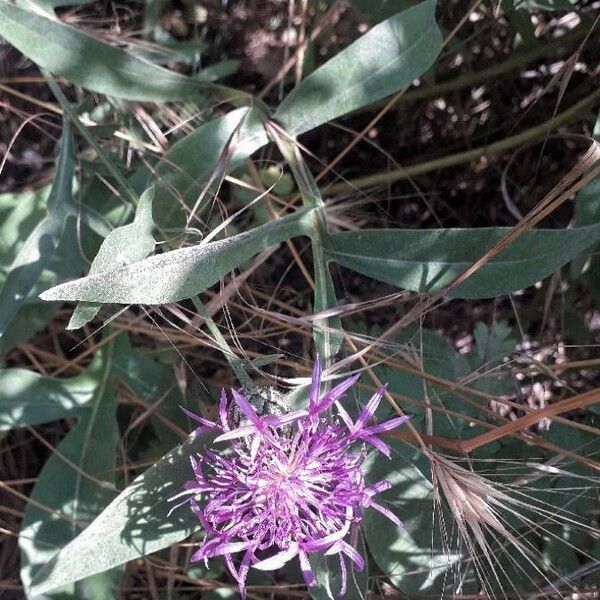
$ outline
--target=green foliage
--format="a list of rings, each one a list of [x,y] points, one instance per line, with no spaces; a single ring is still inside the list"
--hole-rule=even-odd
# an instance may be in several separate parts
[[[91,394],[87,394],[85,410],[76,411],[78,422],[65,437],[45,464],[30,495],[31,502],[26,509],[19,538],[21,554],[21,578],[26,588],[28,598],[36,595],[32,583],[55,553],[77,536],[82,528],[89,524],[115,495],[115,469],[118,432],[115,416],[116,406],[115,383],[111,373],[115,350],[113,343],[109,343],[96,357],[86,373],[77,383],[92,386]],[[92,580],[86,580],[77,585],[58,590],[52,595],[60,598],[62,594],[69,594],[75,597],[105,597],[115,592],[121,575],[120,571],[112,571]],[[69,387],[63,385],[63,399],[73,381]]]
[[[575,222],[578,227],[587,226],[600,221],[600,176],[589,183],[577,193],[575,203]],[[595,244],[594,250],[589,257],[585,257],[583,264],[581,260],[575,262],[574,267],[575,275],[579,271],[583,271],[585,280],[597,304],[600,304],[600,258],[598,254],[598,244]],[[596,141],[600,140],[600,113],[598,113],[594,130],[594,137]]]
[[[348,47],[311,74],[286,97],[275,113],[275,117],[283,123],[290,134],[298,135],[331,120],[380,100],[408,85],[430,67],[441,50],[442,36],[435,20],[435,0],[427,0],[388,19],[373,28]]]
[[[167,547],[188,537],[197,526],[197,519],[189,509],[178,510],[166,517],[172,505],[167,500],[181,491],[185,482],[190,478],[190,456],[202,450],[210,436],[199,434],[192,436],[183,444],[173,449],[123,490],[101,513],[97,518],[72,541],[60,550],[37,575],[31,587],[31,594],[40,594],[119,566],[129,561]]]
[[[249,231],[225,239],[171,251],[145,259],[124,267],[120,267],[58,286],[43,293],[41,297],[45,300],[83,300],[89,302],[99,302],[154,304],[173,302],[195,296],[220,280],[223,276],[260,251],[295,235],[308,234],[311,210],[297,212]]]
[[[0,35],[40,67],[65,116],[58,160],[52,184],[32,192],[0,194],[0,351],[8,352],[48,323],[62,301],[78,302],[66,329],[77,330],[95,318],[103,304],[140,305],[183,304],[147,313],[158,331],[163,319],[187,334],[206,326],[209,332],[206,352],[220,352],[244,387],[262,366],[279,377],[290,376],[285,354],[249,355],[230,321],[215,323],[199,296],[267,248],[292,239],[312,276],[313,295],[298,293],[310,314],[278,316],[301,328],[308,324],[325,366],[354,351],[344,344],[344,333],[375,339],[374,348],[396,362],[372,367],[410,416],[412,430],[454,442],[475,437],[500,420],[490,413],[490,395],[512,396],[513,384],[502,367],[516,347],[516,329],[495,315],[473,323],[474,348],[464,354],[432,325],[409,325],[392,339],[378,339],[384,329],[349,324],[338,315],[362,307],[352,282],[342,309],[337,295],[346,284],[332,263],[375,280],[378,295],[386,284],[424,295],[444,288],[512,230],[504,227],[409,229],[388,226],[368,230],[337,214],[338,200],[322,193],[311,170],[322,155],[305,159],[295,138],[336,119],[366,109],[420,80],[417,98],[427,100],[477,84],[493,98],[489,79],[526,63],[512,56],[486,79],[472,78],[470,63],[455,81],[432,67],[442,50],[442,32],[435,18],[441,2],[403,0],[351,1],[376,25],[323,64],[307,72],[275,107],[248,93],[212,83],[239,71],[241,62],[225,58],[205,67],[199,60],[208,43],[195,29],[190,41],[160,36],[159,17],[166,4],[160,0],[146,2],[145,32],[156,44],[116,46],[56,18],[54,7],[83,4],[78,0],[40,0],[12,3],[0,0]],[[182,355],[134,332],[131,346],[124,335],[105,339],[82,374],[61,380],[16,367],[0,369],[0,433],[64,419],[67,433],[50,455],[31,490],[19,538],[23,581],[28,598],[117,598],[125,565],[203,531],[187,505],[169,514],[191,473],[189,457],[206,449],[214,436],[200,429],[178,444],[195,425],[179,408],[217,410],[180,373],[182,363],[204,374],[204,348]],[[366,459],[369,484],[388,479],[393,485],[380,501],[404,522],[398,529],[373,508],[366,509],[357,543],[369,566],[358,574],[349,566],[347,600],[364,599],[383,577],[407,595],[432,596],[461,593],[482,591],[463,544],[457,542],[453,519],[435,492],[424,453],[395,439],[385,439],[392,449],[392,461],[372,451]],[[471,454],[473,473],[492,471],[504,483],[516,478],[501,469],[516,458],[543,466],[545,478],[516,488],[519,499],[534,493],[544,501],[508,515],[511,528],[545,557],[540,573],[551,578],[553,566],[573,572],[590,553],[590,531],[572,531],[575,520],[594,511],[594,493],[583,489],[590,479],[586,469],[552,460],[536,446],[513,438],[486,445]],[[576,195],[574,228],[529,230],[449,293],[449,299],[485,299],[512,294],[540,282],[570,262],[572,279],[580,277],[599,300],[600,189],[597,178]],[[187,126],[201,118],[201,125],[171,143],[164,153],[149,148],[134,100],[157,124],[163,108],[150,103],[185,101],[173,110]],[[496,9],[511,22],[518,44],[537,44],[531,11],[573,9],[570,0],[521,1]],[[573,452],[597,450],[589,428],[598,424],[594,406],[579,430],[554,421],[542,437]],[[310,555],[318,586],[309,592],[315,600],[337,599],[342,574],[337,558]],[[517,588],[541,587],[509,553],[498,550],[498,571]],[[233,191],[235,215],[224,199],[234,181],[229,172],[248,184],[258,179],[269,190],[268,203],[245,188]],[[224,576],[224,564],[189,566],[187,574],[203,582]],[[445,52],[469,59],[469,39],[446,35]],[[255,168],[245,160],[274,140],[283,158],[283,167],[265,153]],[[365,387],[347,400],[349,413],[358,413],[372,392]],[[290,389],[290,405],[306,407],[306,385]],[[249,584],[273,585],[279,578],[251,570]],[[202,590],[202,598],[237,597],[228,589]],[[560,313],[567,323],[580,311],[574,302]],[[50,74],[60,77],[75,89],[67,94]],[[58,339],[54,328],[51,341],[57,346],[81,337]],[[146,471],[128,469],[142,460],[153,465]],[[253,332],[256,344],[280,344]],[[208,396],[217,396],[212,384],[200,381]],[[163,67],[177,62],[192,75]],[[382,419],[392,408],[382,403],[376,417]],[[440,326],[463,334],[463,323]],[[458,163],[435,157],[436,168]],[[312,41],[306,50],[316,62],[318,54]],[[83,256],[94,257],[85,277]],[[70,122],[82,138],[75,146]],[[116,452],[122,436],[124,465]],[[540,515],[548,518],[539,529],[533,526]],[[232,222],[247,208],[248,220]],[[585,38],[579,28],[570,42]],[[580,106],[591,107],[595,92]],[[296,341],[282,340],[295,353]],[[290,568],[291,582],[302,579]],[[273,220],[273,206],[284,216]],[[106,96],[100,102],[86,91]]]
[[[239,165],[256,150],[266,144],[268,140],[263,127],[261,111],[255,108],[241,108],[230,112],[219,118],[212,119],[173,145],[158,164],[156,170],[158,183],[155,207],[156,222],[163,227],[181,226],[183,219],[180,209],[174,201],[174,197],[180,197],[188,207],[192,207],[203,192],[206,181],[214,170],[220,167],[219,163],[225,152],[230,151],[231,155],[227,157],[230,170]],[[205,207],[203,203],[197,209],[200,215]]]
[[[72,195],[74,164],[74,149],[72,136],[69,124],[65,120],[59,160],[55,176],[46,204],[46,215],[41,219],[22,245],[8,269],[8,273],[0,291],[0,337],[3,335],[25,300],[50,262],[59,244],[69,217],[74,213]]]
[[[0,369],[0,432],[14,428],[43,423],[89,412],[93,395],[97,387],[97,369],[91,369],[76,377],[69,379],[55,379],[42,376],[34,372],[20,368]]]
[[[282,122],[290,134],[297,135],[311,130],[328,121],[380,100],[404,87],[430,67],[441,50],[441,36],[434,17],[435,1],[428,0],[383,22],[315,71],[288,96],[274,113],[275,118]],[[170,227],[173,222],[173,189],[191,207],[203,189],[202,184],[219,164],[231,135],[239,128],[232,142],[231,155],[228,159],[230,169],[237,167],[251,154],[267,143],[268,139],[263,128],[261,110],[240,109],[210,121],[181,140],[168,151],[158,167],[157,174],[166,185],[163,193],[159,188],[157,200],[171,207],[163,217]]]
[[[230,100],[244,97],[243,93],[179,74],[147,61],[127,51],[110,45],[76,28],[50,17],[2,0],[0,4],[0,34],[41,68],[66,79],[89,90],[123,99],[145,101],[160,101],[199,98],[206,94],[215,99]]]
[[[154,227],[152,216],[152,205],[154,194],[154,188],[149,188],[140,198],[133,223],[116,228],[106,236],[89,270],[91,276],[142,260],[154,250],[155,240],[152,234]],[[78,329],[94,318],[100,309],[102,305],[87,303],[78,303],[66,329]]]
[[[361,230],[330,235],[325,248],[329,257],[340,264],[383,282],[422,293],[431,293],[447,285],[480,257],[497,242],[511,231],[505,228],[480,228],[476,229],[398,230]],[[524,233],[505,249],[483,265],[463,283],[448,294],[455,298],[487,298],[507,294],[527,287],[551,274],[600,240],[600,223],[571,229],[559,230],[534,230]]]

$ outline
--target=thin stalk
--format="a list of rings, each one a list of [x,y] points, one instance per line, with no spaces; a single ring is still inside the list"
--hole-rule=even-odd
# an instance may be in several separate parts
[[[323,247],[328,234],[327,220],[324,203],[318,186],[312,174],[306,164],[296,142],[283,128],[273,121],[269,121],[265,125],[268,133],[278,147],[291,169],[299,190],[304,206],[315,209],[312,216],[313,230],[311,234],[311,242],[315,283],[315,311],[319,313],[327,309],[335,300],[333,285]],[[314,320],[314,340],[325,366],[329,366],[333,356],[339,348],[341,340],[338,336],[332,335],[332,328],[329,322],[329,316]]]
[[[502,152],[542,138],[552,129],[570,122],[582,112],[593,107],[596,103],[600,103],[600,88],[555,117],[518,134],[487,145],[395,170],[352,179],[327,186],[324,191],[328,194],[333,196],[353,190],[369,188],[388,184],[445,168],[469,162],[487,154]]]

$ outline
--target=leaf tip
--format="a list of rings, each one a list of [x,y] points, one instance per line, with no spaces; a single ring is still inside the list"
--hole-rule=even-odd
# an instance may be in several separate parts
[[[55,301],[59,299],[56,296],[56,294],[55,289],[60,286],[55,286],[53,287],[48,289],[39,294],[39,298],[42,300],[47,301]]]

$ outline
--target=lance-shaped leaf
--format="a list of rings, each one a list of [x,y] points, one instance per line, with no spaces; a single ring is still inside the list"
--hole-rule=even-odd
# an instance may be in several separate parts
[[[212,99],[229,100],[246,98],[247,94],[226,87],[204,82],[166,69],[117,47],[112,46],[68,24],[18,5],[0,0],[0,35],[40,67],[54,74],[62,76],[69,81],[92,91],[125,99],[143,101],[163,101],[198,98],[203,94],[209,94]]]
[[[152,215],[152,205],[154,194],[154,187],[149,187],[140,198],[134,220],[131,224],[119,227],[110,232],[103,242],[90,268],[89,275],[94,275],[134,263],[143,259],[153,252],[155,245],[155,240],[152,234],[154,226]],[[68,324],[66,329],[78,329],[94,318],[101,308],[102,304],[79,302]]]
[[[289,133],[298,135],[365,105],[376,102],[408,85],[432,65],[441,50],[441,34],[435,20],[435,0],[428,1],[395,15],[373,28],[352,44],[316,70],[291,92],[276,111],[275,116]],[[182,199],[190,208],[203,189],[204,184],[218,164],[230,136],[241,120],[245,119],[234,144],[235,148],[230,160],[230,169],[237,167],[250,155],[268,142],[258,110],[253,110],[245,116],[247,109],[241,109],[207,123],[175,144],[165,155],[157,169],[160,179],[165,185],[157,190],[157,201],[173,210],[175,198]]]
[[[74,165],[74,149],[73,140],[68,120],[64,120],[59,159],[51,191],[46,204],[46,215],[31,232],[10,266],[8,274],[0,292],[0,337],[2,336],[44,270],[49,264],[61,239],[69,215],[73,214],[72,193]]]
[[[483,255],[494,244],[510,232],[510,228],[476,228],[472,229],[397,230],[388,229],[355,231],[333,234],[328,237],[326,251],[329,258],[344,266],[380,281],[422,293],[430,293],[448,284]],[[540,229],[526,232],[479,269],[451,293],[452,298],[486,298],[510,293],[525,288],[546,277],[600,240],[600,223],[571,229],[557,230]]]
[[[40,594],[80,579],[94,575],[170,546],[188,537],[198,526],[198,521],[189,508],[184,506],[169,515],[169,511],[172,506],[168,499],[182,491],[184,483],[193,476],[190,461],[190,456],[203,450],[204,446],[212,440],[213,435],[196,433],[183,444],[172,450],[136,479],[110,503],[100,515],[77,537],[59,552],[38,575],[31,589],[32,593]]]
[[[93,275],[57,286],[46,291],[40,297],[45,300],[82,300],[90,302],[132,304],[157,304],[174,302],[195,296],[205,290],[248,259],[266,248],[298,235],[308,235],[311,231],[313,209],[308,209],[297,212],[254,229],[225,239],[171,251],[104,273]]]
[[[118,439],[118,428],[115,416],[116,406],[116,391],[111,371],[115,343],[110,342],[98,352],[87,372],[87,377],[94,382],[94,391],[86,406],[87,410],[79,412],[77,423],[57,447],[45,464],[30,495],[31,502],[27,505],[19,538],[21,554],[21,575],[28,597],[34,596],[34,592],[30,589],[31,581],[57,551],[78,535],[82,528],[92,521],[116,494],[115,483],[116,448]],[[81,586],[72,586],[60,591],[78,598],[86,597],[85,589],[90,586],[103,591],[103,597],[110,597],[121,576],[118,572],[90,582],[82,582]],[[75,561],[70,567],[76,571],[78,566]]]
[[[0,431],[6,431],[12,428],[38,424],[76,415],[90,410],[91,400],[97,387],[97,372],[91,369],[75,377],[67,379],[58,379],[42,376],[26,369],[16,368],[0,369]]]
[[[441,50],[442,35],[435,21],[436,0],[427,0],[416,6],[392,16],[371,29],[352,44],[311,74],[286,97],[275,113],[275,117],[280,120],[291,134],[296,135],[386,97],[411,83],[431,66]]]
[[[385,575],[406,594],[417,595],[440,594],[446,587],[450,588],[454,580],[448,571],[452,569],[462,557],[447,546],[453,542],[434,528],[441,527],[438,521],[443,515],[434,504],[432,483],[423,474],[427,468],[423,455],[396,441],[391,441],[392,461],[372,452],[367,460],[368,480],[371,485],[384,479],[392,482],[392,488],[378,497],[378,502],[394,513],[403,522],[403,528],[391,526],[388,520],[376,510],[365,510],[363,526],[368,546],[375,561]],[[421,462],[423,468],[416,468],[417,461]],[[450,522],[445,514],[446,523]]]

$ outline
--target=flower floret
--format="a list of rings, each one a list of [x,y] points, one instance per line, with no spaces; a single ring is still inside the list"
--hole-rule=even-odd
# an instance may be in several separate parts
[[[403,424],[408,417],[397,417],[383,423],[369,425],[385,392],[384,386],[373,395],[354,422],[341,404],[342,397],[359,379],[354,375],[321,395],[321,362],[317,359],[314,366],[307,410],[290,411],[282,415],[266,414],[260,415],[242,392],[233,389],[231,400],[222,392],[219,404],[219,424],[184,411],[204,428],[218,432],[213,448],[191,459],[194,477],[173,500],[185,496],[205,532],[205,539],[192,557],[192,561],[204,561],[217,556],[223,557],[244,598],[246,579],[250,568],[266,571],[276,570],[297,557],[307,586],[317,585],[309,558],[314,553],[338,556],[342,578],[341,595],[346,591],[347,558],[356,570],[364,569],[364,559],[356,549],[357,530],[364,508],[373,508],[401,527],[400,521],[393,512],[373,500],[373,496],[390,488],[388,480],[367,487],[362,469],[365,458],[364,442],[389,456],[389,448],[376,436]],[[241,414],[239,423],[232,423],[228,409],[233,401]]]

